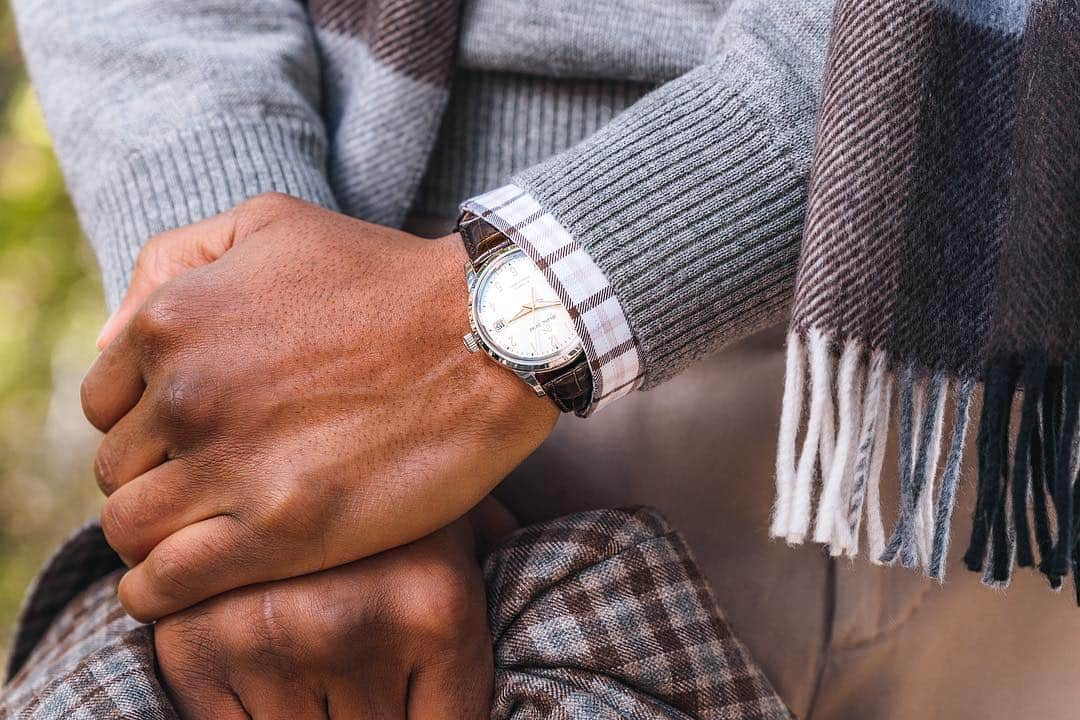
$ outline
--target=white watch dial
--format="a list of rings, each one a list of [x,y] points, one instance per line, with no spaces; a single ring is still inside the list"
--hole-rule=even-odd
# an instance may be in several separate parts
[[[474,314],[478,327],[488,344],[497,352],[513,360],[528,364],[537,364],[566,355],[581,345],[569,314],[536,265],[520,250],[514,250],[495,259],[480,276],[474,298]]]

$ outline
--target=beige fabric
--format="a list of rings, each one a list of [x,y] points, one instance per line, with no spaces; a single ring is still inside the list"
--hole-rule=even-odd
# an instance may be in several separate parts
[[[960,565],[969,526],[975,465],[970,457],[963,478],[948,577],[944,586],[906,569],[873,567],[865,559],[832,561],[816,546],[790,547],[768,540],[775,442],[783,381],[782,331],[771,331],[703,361],[659,390],[630,396],[588,420],[564,417],[552,438],[505,483],[498,493],[527,523],[584,508],[642,503],[657,506],[685,533],[736,632],[742,637],[784,699],[800,717],[816,720],[1014,718],[1073,719],[1080,701],[1080,684],[1075,681],[1080,659],[1080,614],[1070,594],[1051,594],[1037,575],[1023,569],[1007,592],[990,591]],[[893,467],[882,480],[888,508],[893,508],[896,473]]]

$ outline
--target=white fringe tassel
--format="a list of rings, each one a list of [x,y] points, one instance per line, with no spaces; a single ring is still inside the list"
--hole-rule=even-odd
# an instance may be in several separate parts
[[[833,433],[833,412],[831,379],[832,361],[828,340],[820,331],[810,330],[808,336],[810,361],[811,399],[809,417],[802,451],[796,473],[795,486],[787,529],[783,536],[789,543],[798,544],[803,542],[810,525],[812,485],[815,470],[820,459],[821,475],[827,475],[831,466]]]
[[[785,392],[781,417],[776,469],[776,500],[769,534],[793,544],[804,543],[813,518],[813,541],[827,545],[833,555],[857,555],[864,516],[870,557],[874,562],[895,557],[897,540],[903,534],[908,556],[930,570],[937,510],[938,471],[950,383],[904,373],[904,417],[908,424],[901,436],[907,499],[901,498],[901,518],[892,543],[887,543],[881,508],[880,481],[888,440],[894,387],[889,358],[883,350],[872,350],[853,338],[843,342],[838,365],[834,367],[833,352],[837,342],[818,329],[810,328],[804,335],[793,331],[787,339]],[[815,513],[813,502],[816,477],[821,480]],[[808,412],[803,412],[806,393],[810,393]],[[806,416],[800,449],[799,434]]]
[[[843,486],[850,468],[848,460],[851,447],[856,440],[858,403],[859,392],[856,385],[862,349],[857,341],[850,340],[845,344],[839,367],[837,392],[839,415],[839,427],[835,449],[828,474],[822,471],[824,482],[819,500],[813,538],[815,542],[831,545],[834,541],[834,522],[841,523],[846,515],[841,503]]]
[[[805,355],[801,339],[794,335],[788,341],[786,351],[785,386],[778,444],[776,471],[776,495],[770,531],[771,537],[786,537],[788,525],[790,521],[792,499],[795,492],[796,472],[796,443],[802,412],[804,389]]]

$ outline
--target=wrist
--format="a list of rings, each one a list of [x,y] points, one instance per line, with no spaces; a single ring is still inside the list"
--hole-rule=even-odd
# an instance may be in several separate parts
[[[434,274],[436,290],[445,301],[433,304],[433,310],[438,313],[436,319],[444,330],[441,334],[446,341],[455,345],[461,345],[461,336],[469,330],[468,291],[464,279],[464,269],[469,257],[458,235],[455,233],[424,242],[428,244],[434,257],[421,267],[430,268]]]

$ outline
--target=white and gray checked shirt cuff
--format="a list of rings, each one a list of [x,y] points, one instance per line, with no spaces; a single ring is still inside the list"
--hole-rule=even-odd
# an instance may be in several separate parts
[[[592,403],[583,415],[590,414],[637,388],[642,381],[642,365],[640,353],[622,308],[605,275],[583,248],[555,218],[541,207],[529,193],[515,185],[509,185],[465,201],[461,208],[480,216],[501,231],[536,263],[569,312],[581,342],[592,373],[593,385]]]

